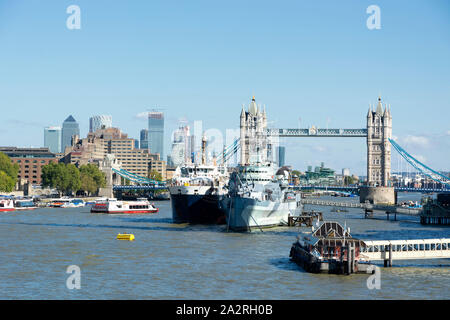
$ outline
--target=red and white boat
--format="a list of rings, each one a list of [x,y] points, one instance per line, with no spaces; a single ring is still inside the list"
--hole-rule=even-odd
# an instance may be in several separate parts
[[[107,213],[112,214],[119,213],[126,214],[149,213],[156,213],[160,210],[157,208],[146,199],[138,199],[135,201],[119,201],[113,198],[97,201],[92,205],[91,210],[92,213]]]
[[[15,209],[14,205],[14,201],[11,199],[1,199],[0,202],[0,212],[14,211]]]

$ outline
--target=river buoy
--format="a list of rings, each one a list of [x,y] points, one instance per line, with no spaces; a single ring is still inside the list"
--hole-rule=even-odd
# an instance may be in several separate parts
[[[127,240],[131,241],[135,240],[135,238],[133,234],[120,234],[120,233],[117,235],[117,239],[120,240]]]

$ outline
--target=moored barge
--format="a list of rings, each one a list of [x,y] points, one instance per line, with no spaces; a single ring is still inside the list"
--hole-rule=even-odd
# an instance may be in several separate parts
[[[292,245],[289,257],[306,271],[313,273],[347,274],[356,273],[372,273],[372,266],[366,261],[360,253],[362,248],[365,244],[364,242],[351,236],[349,230],[336,222],[327,221],[320,224],[317,229],[309,233],[304,233],[297,237],[297,241]]]

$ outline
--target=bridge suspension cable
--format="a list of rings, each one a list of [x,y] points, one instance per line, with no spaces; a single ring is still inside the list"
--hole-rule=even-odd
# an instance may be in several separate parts
[[[223,164],[227,161],[237,152],[240,147],[240,138],[237,138],[233,143],[224,150],[223,154],[219,155],[217,159],[218,162],[222,164]]]
[[[389,141],[398,153],[409,163],[416,169],[421,173],[435,181],[442,184],[448,188],[450,188],[450,178],[432,169],[421,162],[415,158],[411,155],[393,140],[389,138]]]
[[[112,170],[120,176],[132,182],[141,184],[160,185],[164,185],[164,182],[159,181],[140,176],[123,169],[118,170],[113,168]]]

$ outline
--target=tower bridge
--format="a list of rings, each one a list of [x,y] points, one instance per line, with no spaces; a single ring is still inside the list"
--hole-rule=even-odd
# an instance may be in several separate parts
[[[270,159],[274,140],[280,137],[348,137],[365,138],[367,146],[367,185],[360,187],[360,202],[395,204],[395,191],[392,186],[391,175],[391,146],[394,146],[395,150],[412,165],[422,173],[450,189],[450,179],[426,166],[402,149],[392,138],[392,118],[390,105],[383,105],[379,96],[376,107],[370,104],[366,119],[366,128],[344,128],[324,129],[315,127],[294,129],[268,128],[266,110],[257,105],[254,96],[246,112],[243,104],[240,119],[240,164],[245,165],[255,161],[263,162]]]
[[[321,129],[313,127],[306,129],[275,129],[271,128],[265,130],[268,136],[289,137],[367,137],[368,129]]]

